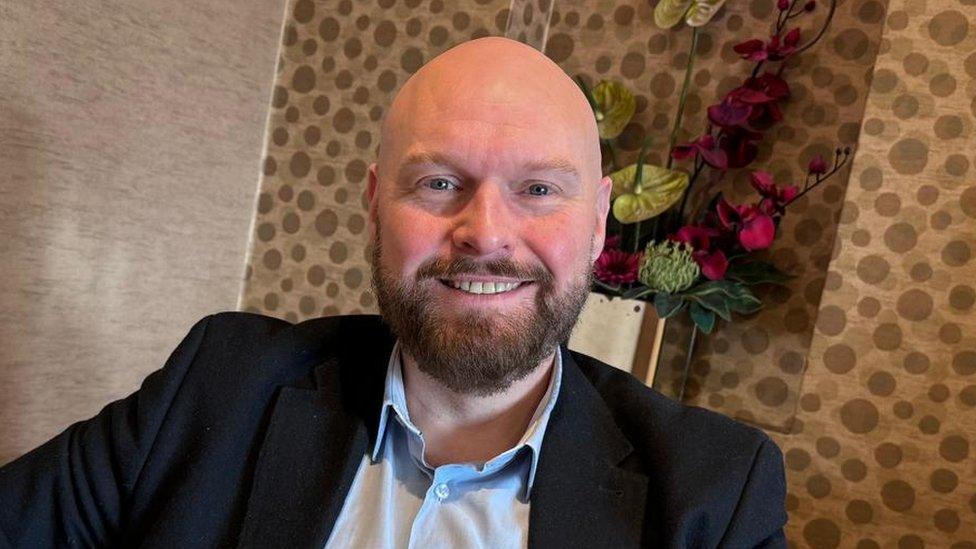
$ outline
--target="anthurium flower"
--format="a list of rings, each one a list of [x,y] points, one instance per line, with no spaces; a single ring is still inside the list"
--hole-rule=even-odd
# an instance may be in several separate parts
[[[658,243],[651,241],[647,246],[639,273],[639,278],[642,283],[654,291],[672,294],[685,290],[693,284],[698,277],[700,268],[692,256],[692,249],[689,245],[672,241],[665,241]]]
[[[643,253],[629,253],[618,249],[604,248],[594,266],[594,275],[600,281],[608,284],[617,285],[635,282],[638,276],[638,271]]]
[[[691,256],[698,265],[703,275],[712,280],[719,280],[723,278],[728,267],[728,261],[722,249],[713,249],[716,243],[715,237],[719,236],[719,231],[713,228],[693,225],[688,225],[680,228],[670,239],[675,241],[687,244],[693,248]]]
[[[689,183],[689,175],[683,172],[649,164],[642,163],[638,174],[638,164],[633,164],[609,175],[613,185],[611,192],[612,212],[615,218],[622,223],[633,223],[651,218],[666,210],[679,200]]]
[[[726,170],[728,166],[728,162],[726,152],[718,147],[718,143],[711,134],[705,134],[695,141],[675,146],[672,152],[672,157],[678,160],[683,160],[697,155],[701,155],[702,159],[713,168],[721,170]]]
[[[594,112],[600,138],[605,140],[617,137],[631,120],[636,110],[636,100],[632,93],[621,83],[613,81],[602,81],[591,90],[594,103]]]

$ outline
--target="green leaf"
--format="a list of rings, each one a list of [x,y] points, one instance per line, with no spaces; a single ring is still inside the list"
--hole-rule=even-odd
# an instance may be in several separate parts
[[[782,285],[794,277],[794,276],[779,270],[772,264],[768,262],[755,260],[756,261],[733,262],[729,267],[726,273],[726,278],[732,279],[747,285],[754,285],[762,283],[766,283]]]
[[[716,321],[716,315],[711,311],[706,309],[697,303],[692,303],[689,310],[690,316],[697,327],[705,334],[710,334],[714,328]]]
[[[733,311],[742,314],[750,314],[755,312],[762,308],[762,303],[746,286],[735,284],[730,292],[726,292],[729,297],[728,302],[729,308]]]
[[[621,296],[622,299],[637,299],[653,293],[653,289],[643,285],[638,285],[633,288],[622,293]]]
[[[648,164],[642,164],[640,192],[635,195],[634,191],[637,165],[633,164],[609,175],[613,183],[612,195],[614,217],[622,223],[633,223],[651,218],[666,210],[679,200],[688,186],[689,178],[686,173]]]
[[[758,311],[762,306],[761,301],[746,287],[740,283],[728,280],[706,282],[697,286],[686,292],[687,298],[714,312],[727,321],[731,320],[731,311],[743,314],[748,314]]]
[[[654,301],[654,305],[659,318],[668,318],[679,312],[685,303],[683,299],[680,295],[670,294],[664,292],[655,294]]]
[[[705,25],[711,20],[723,5],[726,0],[694,0],[685,15],[685,21],[689,26],[698,27]]]
[[[600,138],[605,140],[617,137],[631,120],[636,110],[636,100],[632,93],[621,83],[614,81],[602,81],[591,90],[592,98],[595,103],[594,108]]]
[[[660,0],[654,10],[654,20],[656,25],[662,29],[670,29],[679,23],[685,15],[693,0]]]

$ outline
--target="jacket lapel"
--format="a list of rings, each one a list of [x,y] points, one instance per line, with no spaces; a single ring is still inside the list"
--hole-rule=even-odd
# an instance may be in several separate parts
[[[634,450],[619,429],[600,395],[583,374],[567,350],[562,348],[564,369],[561,389],[544,437],[530,503],[529,546],[533,548],[594,547],[640,547],[647,489],[647,477],[616,466]]]
[[[293,335],[297,339],[287,346],[295,356],[326,356],[315,370],[315,387],[281,387],[273,403],[267,430],[259,455],[247,509],[238,543],[238,547],[285,547],[289,548],[324,547],[363,457],[375,436],[387,362],[393,343],[386,330],[378,328],[374,319],[367,327],[364,322],[347,321],[331,327],[297,325],[296,330],[307,329],[309,333]],[[369,343],[363,342],[364,331],[373,338]]]

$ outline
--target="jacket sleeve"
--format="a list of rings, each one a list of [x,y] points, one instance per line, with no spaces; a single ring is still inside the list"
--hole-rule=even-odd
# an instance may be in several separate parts
[[[731,520],[719,546],[730,548],[787,548],[783,529],[788,519],[785,507],[786,485],[782,453],[776,444],[765,436],[758,449]]]
[[[136,393],[106,406],[93,418],[73,424],[53,439],[0,469],[0,549],[8,547],[80,547],[113,545],[124,520],[127,500],[138,480],[143,466],[173,400],[203,340],[210,316],[197,322],[171,355],[163,368],[149,375]]]

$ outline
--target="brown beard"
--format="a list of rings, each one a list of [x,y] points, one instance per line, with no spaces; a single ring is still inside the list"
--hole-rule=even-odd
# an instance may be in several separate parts
[[[506,260],[479,262],[467,257],[427,260],[418,270],[414,284],[407,286],[381,266],[382,249],[377,238],[372,247],[372,282],[381,314],[399,340],[403,350],[417,362],[419,369],[456,393],[486,396],[504,391],[514,382],[522,379],[538,367],[562,343],[567,341],[587,298],[592,279],[592,270],[587,263],[574,285],[561,294],[557,293],[551,273],[541,266],[531,266]],[[440,311],[427,283],[442,284],[439,279],[453,277],[462,274],[490,275],[532,280],[536,286],[535,307],[505,315],[477,312]]]

